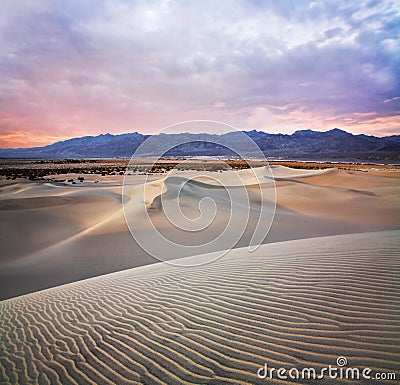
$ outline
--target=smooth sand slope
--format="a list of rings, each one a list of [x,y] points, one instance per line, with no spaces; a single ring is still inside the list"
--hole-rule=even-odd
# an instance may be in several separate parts
[[[0,181],[0,300],[49,287],[111,272],[157,262],[154,258],[145,253],[132,238],[126,225],[122,209],[122,176],[100,178],[100,183],[94,183],[96,176],[85,176],[85,182],[76,184],[17,181]],[[400,229],[400,178],[373,175],[368,172],[350,172],[336,169],[320,170],[297,170],[274,165],[272,169],[275,181],[277,204],[274,222],[265,243],[330,235],[394,229]],[[185,171],[166,179],[164,174],[152,175],[146,186],[146,203],[140,196],[146,176],[136,175],[129,179],[129,184],[124,191],[127,211],[135,228],[152,238],[152,234],[143,217],[143,204],[147,207],[150,216],[163,235],[179,241],[183,240],[189,244],[207,241],[220,231],[226,224],[230,207],[224,189],[215,185],[210,178],[217,176],[227,186],[235,186],[236,181],[231,172],[217,173],[204,173],[203,179],[185,184],[183,189],[178,189],[183,180],[198,176],[198,172]],[[213,198],[217,203],[217,216],[213,224],[201,232],[196,232],[191,236],[174,228],[167,219],[160,201],[160,195],[168,203],[174,203],[178,197],[178,190],[184,213],[190,218],[196,218],[199,214],[199,203],[204,197]],[[261,198],[267,210],[271,210],[271,179],[262,167],[255,172],[261,181],[262,195],[252,173],[243,169],[239,174],[249,194],[251,213],[246,231],[236,246],[241,247],[248,244],[255,226]],[[223,241],[214,244],[207,252],[227,249]],[[241,226],[241,214],[248,207],[237,205],[234,210]],[[195,250],[189,250],[181,255],[162,256],[167,259],[196,254]]]
[[[399,247],[400,231],[381,232],[335,236],[262,245],[255,253],[249,255],[247,248],[235,249],[214,263],[193,267],[180,267],[163,264],[154,264],[66,285],[0,302],[0,384],[236,384],[295,383],[291,380],[273,381],[258,379],[255,372],[266,363],[271,367],[299,368],[312,367],[318,370],[331,364],[335,366],[337,357],[347,357],[349,367],[363,369],[367,367],[373,369],[372,376],[377,372],[394,372],[399,379],[399,330],[400,322]],[[317,380],[301,380],[296,383],[342,384],[347,383],[373,384],[381,382],[372,380],[348,381],[325,378]],[[200,263],[206,256],[188,258],[193,264]],[[384,381],[386,385],[397,381]]]

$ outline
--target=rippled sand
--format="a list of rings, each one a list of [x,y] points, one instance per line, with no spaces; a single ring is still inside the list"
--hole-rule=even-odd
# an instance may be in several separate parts
[[[346,356],[349,367],[369,367],[378,372],[396,372],[399,379],[399,345],[398,336],[400,324],[399,246],[400,230],[335,236],[263,245],[251,255],[246,248],[235,249],[214,263],[193,267],[179,267],[160,263],[119,272],[34,293],[0,302],[0,384],[259,384],[271,383],[257,378],[256,371],[266,363],[271,367],[301,368],[313,366],[317,369],[336,363],[337,356]],[[325,384],[347,383],[327,379],[301,382]],[[208,256],[188,257],[187,262],[198,264]],[[377,383],[373,381],[360,381],[356,383]],[[280,383],[291,384],[290,379]],[[392,385],[396,381],[384,381]]]

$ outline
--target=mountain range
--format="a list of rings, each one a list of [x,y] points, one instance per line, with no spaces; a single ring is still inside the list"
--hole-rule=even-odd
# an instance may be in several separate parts
[[[271,134],[256,130],[243,132],[257,144],[266,157],[283,159],[304,160],[359,161],[400,162],[400,135],[382,137],[368,136],[363,134],[355,135],[336,128],[329,131],[323,132],[308,130],[297,131],[292,134]],[[117,135],[103,134],[96,136],[88,136],[61,141],[42,147],[0,149],[0,158],[45,158],[49,159],[70,158],[130,158],[136,150],[150,135],[144,135],[137,132]],[[174,157],[201,156],[234,156],[234,154],[223,145],[229,147],[240,148],[242,136],[241,132],[232,132],[221,135],[209,134],[191,134],[187,133],[173,134],[159,134],[152,137],[153,141],[152,146],[154,153],[150,152],[144,155],[150,156],[158,153],[159,148],[165,146],[166,141],[171,143],[186,142],[171,149],[164,155]],[[212,143],[216,141],[225,145]],[[246,153],[249,157],[255,154]],[[246,152],[245,148],[241,149]]]

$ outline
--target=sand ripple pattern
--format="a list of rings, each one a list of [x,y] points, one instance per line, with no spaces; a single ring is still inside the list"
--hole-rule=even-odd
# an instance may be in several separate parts
[[[268,384],[256,376],[257,369],[266,362],[269,366],[302,368],[311,365],[318,368],[335,363],[338,356],[345,356],[351,367],[369,367],[378,372],[396,372],[399,379],[400,269],[399,262],[399,231],[326,237],[264,245],[250,255],[246,249],[236,249],[214,263],[193,267],[180,267],[160,263],[107,275],[58,287],[0,302],[0,384]],[[341,384],[347,381],[317,380],[321,384]],[[195,262],[204,257],[191,257]]]

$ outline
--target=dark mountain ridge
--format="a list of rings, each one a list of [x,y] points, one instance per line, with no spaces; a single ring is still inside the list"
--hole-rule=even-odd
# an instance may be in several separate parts
[[[358,136],[336,128],[326,132],[307,130],[296,131],[292,134],[271,134],[254,130],[245,132],[259,147],[266,157],[297,160],[319,160],[387,162],[400,163],[400,135],[381,137],[369,136],[362,134]],[[143,135],[137,132],[117,135],[103,134],[96,136],[88,136],[61,141],[47,146],[40,147],[9,149],[0,149],[0,158],[42,158],[46,159],[67,158],[130,158],[136,150],[151,135]],[[235,156],[228,148],[232,147],[240,150],[250,157],[256,154],[247,153],[241,142],[241,134],[237,132],[231,132],[222,135],[210,134],[191,134],[187,133],[173,134],[160,134],[152,137],[156,139],[153,146],[154,154],[159,154],[157,143],[171,143],[172,148],[164,156]],[[172,145],[179,141],[187,142],[178,146]],[[152,156],[151,152],[144,155]],[[216,141],[221,144],[212,143]]]

